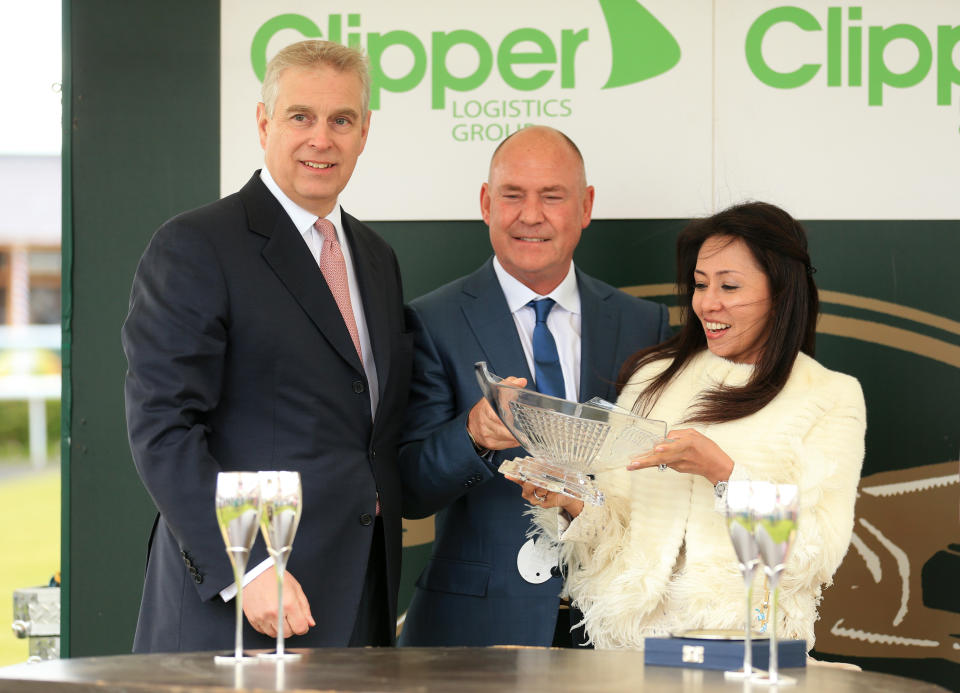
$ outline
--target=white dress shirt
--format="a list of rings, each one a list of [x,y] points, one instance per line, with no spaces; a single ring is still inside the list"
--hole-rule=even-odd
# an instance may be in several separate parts
[[[528,302],[535,299],[550,298],[557,302],[547,317],[547,325],[555,340],[565,384],[565,398],[574,401],[579,400],[579,381],[581,354],[581,305],[574,267],[572,261],[566,276],[556,288],[545,296],[539,295],[507,272],[495,256],[493,263],[494,270],[514,320],[530,373],[535,374],[532,339],[536,321],[535,309]],[[517,376],[512,373],[497,373],[500,377]],[[533,387],[533,383],[528,383],[528,387]]]
[[[349,244],[346,240],[341,219],[341,208],[338,201],[334,208],[326,218],[334,225],[345,261],[351,304],[357,327],[363,358],[363,365],[368,381],[368,391],[371,403],[371,415],[375,417],[379,396],[377,371],[373,356],[370,338]],[[287,213],[296,228],[301,234],[315,260],[319,266],[323,243],[322,234],[314,228],[314,223],[318,220],[317,216],[299,206],[287,197],[272,178],[265,165],[261,171],[261,179]]]

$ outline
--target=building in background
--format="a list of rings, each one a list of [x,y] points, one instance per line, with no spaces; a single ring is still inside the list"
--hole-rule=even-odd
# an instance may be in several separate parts
[[[0,267],[0,410],[10,411],[9,402],[28,402],[28,442],[30,458],[35,466],[42,466],[47,460],[47,401],[60,399],[61,369],[60,346],[61,292],[61,184],[60,155],[0,155]]]

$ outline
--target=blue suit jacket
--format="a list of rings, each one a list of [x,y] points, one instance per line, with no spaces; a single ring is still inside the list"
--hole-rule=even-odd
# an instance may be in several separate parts
[[[533,383],[514,322],[490,260],[478,270],[412,302],[408,317],[415,332],[414,374],[400,454],[404,517],[421,518],[435,513],[436,534],[430,561],[419,578],[400,639],[401,646],[485,646],[497,644],[551,645],[557,614],[562,581],[558,575],[540,584],[527,583],[518,572],[516,558],[530,525],[519,487],[496,472],[501,461],[526,454],[519,448],[497,452],[490,461],[478,457],[466,432],[467,413],[481,396],[474,372],[474,363],[483,359],[497,376],[521,376]],[[632,297],[577,270],[582,316],[580,400],[597,396],[613,400],[618,368],[635,350],[661,342],[670,335],[666,306]]]

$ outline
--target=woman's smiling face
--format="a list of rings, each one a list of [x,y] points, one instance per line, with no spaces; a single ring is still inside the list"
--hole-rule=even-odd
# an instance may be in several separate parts
[[[710,352],[736,363],[752,364],[757,361],[767,341],[771,315],[772,302],[768,278],[743,240],[719,235],[708,238],[701,246],[694,272],[694,293],[692,299],[692,307],[704,330]]]

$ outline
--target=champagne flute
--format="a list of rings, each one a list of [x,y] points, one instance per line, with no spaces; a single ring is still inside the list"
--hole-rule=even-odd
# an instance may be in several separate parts
[[[753,578],[760,561],[757,544],[754,536],[755,520],[753,512],[752,483],[746,480],[737,480],[728,482],[726,493],[726,516],[729,534],[736,554],[745,585],[746,601],[743,667],[741,671],[728,671],[723,675],[728,679],[740,679],[749,678],[753,675],[752,656],[752,596]]]
[[[785,567],[785,562],[796,536],[799,499],[798,487],[794,485],[759,482],[754,484],[753,492],[755,519],[755,536],[768,581],[770,593],[769,632],[770,642],[769,671],[766,676],[753,677],[755,681],[772,685],[784,685],[796,683],[794,678],[780,676],[778,672],[778,649],[776,608],[779,579]]]
[[[278,583],[277,632],[277,647],[275,653],[263,653],[260,657],[282,660],[295,660],[300,658],[300,654],[284,654],[284,632],[283,585],[286,566],[300,519],[302,507],[302,492],[299,472],[281,471],[260,472],[260,487],[262,511],[260,522],[262,532],[269,553],[274,560]]]
[[[217,656],[214,660],[218,663],[240,663],[252,661],[256,658],[243,656],[242,636],[243,618],[242,595],[242,580],[260,520],[260,486],[258,473],[254,472],[218,472],[215,498],[216,516],[232,566],[237,593],[235,599],[236,609],[235,651],[233,656]]]

